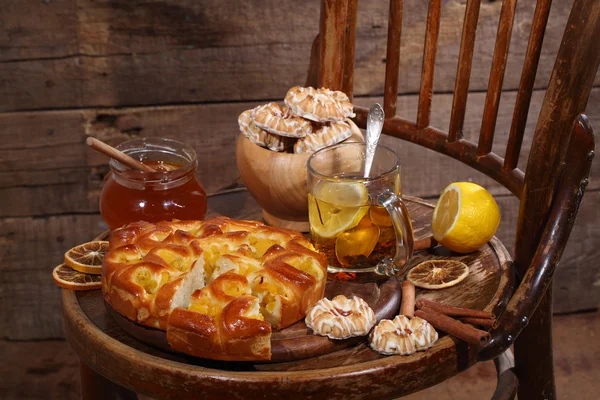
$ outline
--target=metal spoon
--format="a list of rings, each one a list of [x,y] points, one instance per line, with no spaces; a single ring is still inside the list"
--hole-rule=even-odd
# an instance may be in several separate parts
[[[378,141],[380,137],[384,120],[384,110],[380,104],[377,103],[372,105],[369,111],[367,119],[366,136],[365,138],[366,148],[365,160],[363,177],[368,178],[369,176]]]

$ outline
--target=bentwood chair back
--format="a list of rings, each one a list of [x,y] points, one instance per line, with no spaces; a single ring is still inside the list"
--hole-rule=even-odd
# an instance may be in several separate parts
[[[449,126],[436,128],[430,125],[434,73],[443,0],[429,0],[425,41],[417,115],[414,121],[396,116],[402,22],[402,0],[390,0],[384,96],[385,123],[383,133],[423,146],[456,159],[493,178],[521,200],[515,240],[515,267],[520,284],[501,318],[499,327],[492,331],[492,342],[478,354],[480,360],[495,359],[514,343],[516,375],[519,379],[519,399],[551,399],[556,397],[553,376],[551,326],[552,278],[569,236],[585,189],[594,152],[594,139],[588,119],[583,115],[600,61],[600,0],[575,0],[573,4],[535,129],[527,166],[524,172],[517,167],[543,41],[552,0],[537,0],[505,154],[494,154],[492,147],[517,1],[504,0],[502,4],[478,143],[466,140],[463,131],[476,32],[481,0],[467,0]],[[358,0],[322,0],[320,32],[313,46],[307,84],[343,91],[352,97],[354,77],[355,38]],[[366,126],[367,108],[355,107],[357,125],[362,128]]]

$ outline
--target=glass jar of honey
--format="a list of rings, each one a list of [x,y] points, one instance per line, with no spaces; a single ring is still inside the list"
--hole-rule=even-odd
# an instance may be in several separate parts
[[[195,151],[189,146],[179,141],[163,138],[141,138],[120,143],[116,148],[147,165],[153,168],[156,172],[149,172],[133,170],[113,159],[109,160],[110,171],[105,180],[100,199],[100,212],[108,227],[112,230],[134,221],[156,222],[175,219],[184,220],[202,220],[205,216],[207,208],[206,192],[195,176],[198,164]]]

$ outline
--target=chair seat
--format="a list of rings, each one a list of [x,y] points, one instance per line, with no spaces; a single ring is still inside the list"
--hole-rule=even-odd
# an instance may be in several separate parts
[[[477,348],[448,336],[442,336],[431,349],[408,356],[383,356],[370,349],[366,341],[348,348],[308,359],[279,363],[240,363],[212,361],[161,351],[135,339],[120,329],[107,312],[100,292],[75,292],[63,290],[64,328],[68,340],[83,362],[108,379],[131,390],[159,398],[237,397],[246,398],[281,398],[286,396],[320,398],[387,398],[404,395],[435,385],[476,363]],[[512,264],[507,251],[496,237],[479,251],[465,256],[451,255],[456,259],[461,259],[472,268],[468,278],[457,286],[438,291],[419,291],[416,296],[442,301],[447,304],[486,310],[499,314],[511,295],[514,286]],[[429,235],[429,228],[433,206],[419,199],[406,197],[417,238]],[[439,247],[419,256],[424,259],[451,256],[447,250]],[[247,204],[253,201],[247,193],[235,193],[230,199],[231,204]],[[243,218],[259,218],[260,209],[254,205],[256,215],[248,215],[247,206]]]

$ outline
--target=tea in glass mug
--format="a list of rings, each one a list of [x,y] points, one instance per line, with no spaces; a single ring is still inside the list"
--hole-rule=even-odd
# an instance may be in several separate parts
[[[413,251],[413,232],[408,212],[401,198],[400,171],[400,161],[398,155],[388,147],[381,145],[377,147],[369,176],[364,176],[365,143],[347,143],[325,148],[313,154],[308,161],[308,205],[311,238],[316,248],[328,256],[328,270],[334,278],[347,280],[370,281],[403,274]]]

